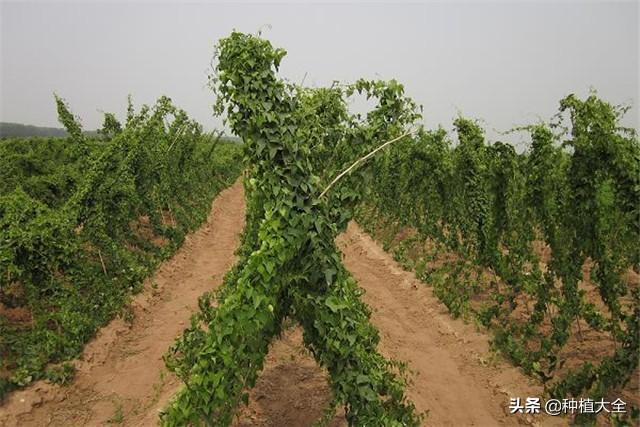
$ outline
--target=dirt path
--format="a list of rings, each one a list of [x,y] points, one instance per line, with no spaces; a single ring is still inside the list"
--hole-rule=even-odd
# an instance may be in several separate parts
[[[351,223],[338,242],[345,256],[345,264],[366,291],[364,299],[374,310],[372,320],[381,332],[380,351],[386,356],[407,362],[411,370],[415,372],[408,394],[419,410],[430,410],[425,424],[436,426],[485,426],[508,425],[567,425],[567,421],[542,415],[521,417],[510,415],[508,409],[509,397],[542,397],[542,388],[515,368],[491,353],[487,334],[479,332],[475,326],[451,318],[443,304],[432,294],[431,289],[418,281],[412,273],[404,271],[394,260],[355,223]]]
[[[135,319],[131,326],[118,319],[102,330],[86,349],[75,383],[65,388],[40,383],[12,395],[8,403],[0,408],[0,426],[42,426],[117,425],[156,426],[158,412],[181,385],[165,368],[161,358],[174,339],[188,323],[191,313],[196,309],[198,296],[220,284],[224,272],[230,267],[243,223],[244,209],[242,185],[238,182],[218,196],[206,225],[188,238],[184,247],[169,261],[165,263],[134,302]],[[425,424],[434,426],[567,425],[563,420],[539,416],[515,417],[507,414],[506,407],[510,397],[533,397],[541,395],[542,389],[513,367],[493,356],[489,349],[487,335],[476,331],[474,326],[452,319],[428,288],[416,280],[411,273],[403,271],[379,246],[354,223],[338,240],[347,267],[366,291],[364,299],[373,309],[372,321],[381,331],[380,351],[386,356],[405,361],[415,374],[408,393],[420,411],[429,411]],[[326,376],[303,346],[300,328],[291,325],[272,347],[256,386],[250,393],[250,405],[240,409],[234,425],[238,427],[252,426],[297,427],[309,426],[322,415],[331,398]],[[329,425],[346,426],[341,409]]]

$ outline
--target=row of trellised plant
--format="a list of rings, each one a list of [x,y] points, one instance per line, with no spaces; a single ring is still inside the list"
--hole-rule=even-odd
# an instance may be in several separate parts
[[[258,37],[235,32],[219,42],[217,54],[218,64],[211,83],[218,96],[216,111],[226,114],[233,132],[244,140],[247,215],[238,262],[226,276],[223,285],[215,295],[206,295],[200,299],[200,311],[166,357],[167,364],[186,384],[162,414],[164,425],[229,425],[239,403],[248,399],[247,389],[254,386],[271,342],[281,331],[285,316],[295,320],[304,328],[304,342],[319,364],[328,370],[334,397],[332,408],[343,404],[350,425],[418,426],[421,418],[404,395],[403,364],[386,360],[377,352],[378,332],[369,322],[370,309],[359,299],[360,289],[344,267],[334,241],[337,234],[346,227],[358,198],[357,179],[342,180],[327,192],[320,192],[338,172],[382,140],[393,138],[418,117],[413,103],[402,96],[402,86],[396,83],[358,81],[354,85],[312,89],[286,83],[275,74],[285,53]],[[378,98],[379,104],[365,119],[348,113],[346,100],[355,90]]]
[[[639,251],[640,149],[635,131],[621,127],[619,121],[625,111],[590,95],[585,101],[571,95],[560,101],[560,111],[552,125],[541,124],[519,129],[530,131],[532,143],[527,152],[519,155],[509,143],[487,144],[478,123],[461,117],[454,122],[459,144],[452,145],[445,130],[421,131],[416,137],[396,144],[375,160],[373,180],[369,184],[370,194],[358,210],[357,219],[371,232],[387,223],[397,228],[410,227],[417,233],[400,244],[396,254],[426,282],[433,284],[435,293],[455,316],[471,313],[496,332],[494,343],[527,372],[541,377],[553,397],[592,395],[598,398],[621,388],[637,374],[640,312],[638,284],[623,278],[637,274]],[[582,328],[609,339],[611,354],[599,360],[584,360],[581,365],[557,375],[566,360],[560,354],[571,338],[582,339]],[[406,259],[411,248],[422,248],[422,256]],[[583,267],[590,268],[589,280],[583,282]],[[539,248],[546,245],[549,255],[545,257]],[[567,117],[571,125],[560,130]]]
[[[62,205],[74,192],[78,182],[82,179],[82,171],[67,139],[60,137],[31,137],[29,138],[13,138],[0,140],[0,195],[7,195],[19,187],[32,198],[37,200],[52,208],[56,208]],[[91,153],[99,152],[106,145],[92,137],[89,141]]]
[[[71,136],[64,142],[30,140],[27,145],[34,148],[40,143],[55,147],[58,166],[46,159],[32,158],[52,154],[42,150],[24,151],[11,158],[23,160],[13,169],[37,184],[24,188],[16,181],[0,195],[0,322],[0,396],[12,389],[40,378],[64,382],[73,374],[72,366],[60,363],[77,355],[99,327],[122,311],[128,297],[161,260],[171,254],[182,242],[186,233],[205,219],[214,195],[234,180],[240,172],[239,160],[240,148],[236,144],[218,143],[219,139],[203,132],[201,126],[188,118],[185,112],[173,106],[169,98],[161,97],[153,107],[144,106],[136,113],[130,102],[125,125],[120,124],[112,114],[106,113],[100,140],[90,140],[85,136],[79,123],[62,100],[56,97],[59,118]],[[47,176],[40,182],[32,165],[45,165]],[[20,148],[16,141],[4,141],[3,149]],[[56,191],[49,191],[43,183],[50,182]]]

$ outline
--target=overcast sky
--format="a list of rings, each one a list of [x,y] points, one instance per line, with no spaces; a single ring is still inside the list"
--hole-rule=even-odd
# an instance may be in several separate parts
[[[329,84],[335,79],[347,82],[361,77],[390,79],[395,78],[404,83],[408,94],[425,106],[425,122],[430,128],[442,123],[447,129],[458,114],[483,119],[491,137],[498,131],[548,118],[556,112],[559,99],[572,92],[584,96],[593,88],[609,102],[634,104],[625,123],[638,129],[639,72],[638,2],[555,2],[460,2],[312,4],[286,3],[76,2],[1,2],[1,17],[0,86],[0,120],[58,127],[52,92],[64,97],[87,129],[96,129],[102,122],[101,109],[123,117],[128,93],[132,94],[135,104],[150,103],[164,93],[210,130],[221,123],[211,115],[212,94],[206,86],[206,75],[216,41],[234,29],[254,33],[261,28],[265,37],[288,51],[281,70],[282,75],[299,83],[307,72],[305,84],[317,86]]]

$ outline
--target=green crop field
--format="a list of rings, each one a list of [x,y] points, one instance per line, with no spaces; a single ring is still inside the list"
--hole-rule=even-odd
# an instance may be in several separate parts
[[[640,147],[636,131],[621,125],[626,110],[592,94],[583,99],[572,94],[561,99],[555,118],[511,129],[531,142],[522,150],[502,141],[488,141],[480,121],[460,116],[453,120],[454,133],[423,126],[423,110],[396,80],[360,80],[312,88],[280,78],[279,69],[287,53],[260,36],[234,32],[219,41],[209,82],[215,96],[214,109],[243,143],[206,132],[166,97],[136,110],[130,101],[123,123],[108,112],[97,135],[87,135],[65,102],[56,96],[58,116],[68,136],[0,139],[0,398],[41,379],[73,387],[74,361],[100,328],[117,316],[129,320],[131,296],[141,291],[145,280],[206,220],[215,195],[242,176],[247,213],[234,266],[228,270],[220,287],[201,296],[191,321],[164,354],[166,366],[184,386],[169,391],[158,421],[167,426],[232,424],[242,403],[248,404],[275,341],[296,324],[301,328],[304,347],[326,374],[330,399],[317,423],[328,425],[339,408],[344,422],[356,426],[430,426],[429,407],[413,402],[429,385],[429,375],[412,389],[413,365],[380,348],[381,339],[409,326],[380,327],[336,241],[353,219],[443,304],[451,317],[462,319],[486,336],[493,352],[536,384],[548,399],[626,400],[628,411],[603,415],[570,412],[564,420],[579,425],[602,424],[631,425],[638,420],[638,367],[640,332]],[[348,105],[360,96],[374,105],[367,113],[353,113]],[[109,423],[124,422],[125,414],[120,406]],[[415,316],[429,317],[416,297]],[[424,331],[410,331],[418,342]]]

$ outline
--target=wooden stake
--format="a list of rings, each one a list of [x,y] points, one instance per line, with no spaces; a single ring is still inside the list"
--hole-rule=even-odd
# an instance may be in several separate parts
[[[167,205],[170,216],[171,224],[172,227],[175,227],[176,225],[176,223],[174,219],[170,205]]]
[[[101,251],[98,249],[99,258],[100,260],[103,271],[103,272],[106,276],[107,274],[106,268],[101,254]]]
[[[581,327],[580,322],[579,315],[577,318],[576,316],[576,320],[578,331],[579,340],[582,341],[580,342],[584,341],[584,337],[583,336]]]
[[[389,145],[411,134],[415,133],[415,130],[411,130],[398,137],[386,142],[369,153],[363,157],[357,160],[350,166],[336,177],[322,192],[319,197],[322,198],[333,185],[353,169],[360,163],[366,160],[374,155],[375,153]]]

